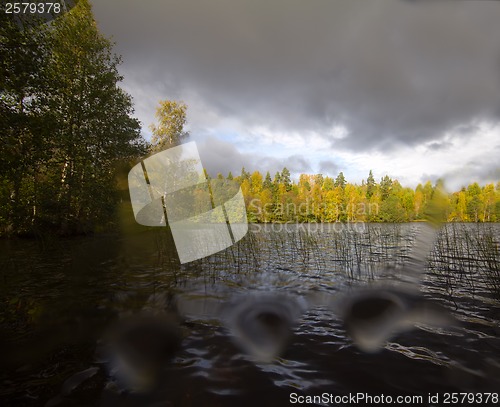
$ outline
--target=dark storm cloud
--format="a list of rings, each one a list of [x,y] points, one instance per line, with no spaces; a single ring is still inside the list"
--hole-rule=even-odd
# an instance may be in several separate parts
[[[500,178],[500,168],[497,160],[493,160],[485,162],[472,161],[467,164],[467,168],[470,169],[470,173],[468,175],[471,180],[476,180],[480,179],[483,183],[488,182],[497,182]]]
[[[124,55],[123,73],[132,78],[142,92],[157,95],[162,87],[163,98],[194,93],[220,117],[236,119],[248,127],[260,125],[281,131],[314,130],[328,138],[333,126],[345,127],[349,137],[331,140],[333,147],[360,151],[377,149],[389,150],[400,145],[415,145],[425,141],[439,140],[445,132],[458,128],[467,129],[481,121],[499,122],[500,113],[500,4],[496,2],[407,2],[387,1],[365,2],[319,0],[275,0],[147,1],[101,0],[93,6],[102,30],[118,42],[117,51]],[[140,103],[152,109],[157,101],[143,99]]]
[[[328,161],[324,160],[326,161],[321,161],[319,164],[320,173],[323,173],[324,175],[335,176],[337,175],[340,169],[338,165],[331,161]]]
[[[252,154],[248,153],[242,153],[232,144],[224,141],[212,136],[205,136],[192,139],[197,142],[198,148],[203,165],[211,176],[221,173],[225,175],[230,171],[236,176],[240,174],[243,167],[249,172],[256,170],[265,169],[270,172],[271,176],[287,167],[293,176],[310,171],[311,167],[308,161],[303,156],[293,155],[283,159],[256,153]]]
[[[226,175],[230,170],[234,176],[239,175],[244,166],[247,170],[247,171],[251,169],[254,161],[250,155],[241,153],[231,144],[210,136],[201,141],[195,140],[200,154],[200,157],[204,167],[211,176],[214,176],[219,173]]]
[[[420,177],[419,182],[424,183],[430,181],[433,183],[440,179],[445,181],[445,187],[450,191],[458,191],[459,189],[479,180],[481,185],[492,183],[496,184],[500,178],[500,168],[498,165],[498,159],[491,157],[480,162],[476,161],[469,161],[463,164],[463,168],[451,170],[443,174],[429,174],[425,173]]]
[[[288,157],[286,161],[284,163],[289,170],[296,173],[306,173],[311,171],[311,167],[308,161],[302,156],[297,155],[293,155],[289,157]]]
[[[265,168],[273,177],[276,172],[280,172],[286,167],[294,178],[298,178],[299,175],[303,173],[309,173],[311,170],[311,166],[308,160],[302,156],[296,155],[292,155],[284,159],[280,159],[275,157],[267,156],[262,157],[258,154],[253,160],[253,164],[252,168],[259,169]]]
[[[427,148],[430,150],[434,151],[445,150],[453,146],[453,144],[449,142],[444,141],[442,142],[434,142],[428,145]]]
[[[471,123],[472,124],[458,126],[455,130],[458,134],[463,135],[470,135],[480,130],[480,128],[477,124]]]

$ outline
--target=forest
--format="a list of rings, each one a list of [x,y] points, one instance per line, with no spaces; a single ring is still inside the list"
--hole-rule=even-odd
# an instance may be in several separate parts
[[[117,199],[116,176],[121,164],[145,152],[145,145],[140,133],[140,122],[132,117],[133,109],[131,97],[118,86],[122,78],[117,70],[121,58],[112,52],[113,43],[99,33],[88,0],[80,0],[73,9],[48,23],[28,14],[14,17],[0,10],[0,128],[1,139],[0,186],[0,234],[34,234],[51,231],[66,235],[91,232],[109,227],[116,208]]]
[[[445,192],[442,182],[438,180],[434,185],[428,180],[424,185],[420,184],[414,189],[402,186],[399,182],[386,175],[377,183],[371,171],[361,185],[347,182],[342,171],[334,178],[320,174],[313,175],[301,174],[297,183],[291,179],[289,170],[285,168],[272,177],[268,171],[264,177],[258,170],[250,174],[243,168],[241,174],[234,179],[240,183],[247,207],[249,222],[406,222],[424,220],[431,206],[438,200],[441,213],[441,220],[449,222],[500,222],[500,183],[481,186],[476,182],[456,192],[450,193]],[[233,180],[233,175],[229,173],[227,178]],[[222,174],[218,174],[217,178],[224,178]]]
[[[118,86],[123,78],[117,70],[122,58],[113,52],[113,43],[99,32],[88,0],[79,0],[73,9],[48,23],[39,21],[32,17],[14,19],[2,11],[0,15],[0,150],[0,235],[35,235],[48,232],[63,235],[97,232],[114,228],[118,224],[117,215],[129,199],[126,178],[128,170],[146,155],[179,143],[189,135],[184,129],[187,106],[181,102],[162,100],[156,114],[160,125],[151,127],[153,138],[149,143],[141,135],[141,124],[135,119],[132,98]],[[273,176],[256,171],[249,173],[244,168],[238,176],[217,174],[216,178],[237,180],[241,185],[250,222],[409,222],[423,219],[432,196],[440,187],[440,183],[419,185],[414,189],[406,187],[386,175],[377,182],[371,172],[361,185],[349,183],[341,172],[336,176],[301,174],[298,180],[292,180],[290,172],[285,168]],[[500,183],[481,186],[474,183],[455,192],[443,195],[444,220],[458,222],[500,222]]]

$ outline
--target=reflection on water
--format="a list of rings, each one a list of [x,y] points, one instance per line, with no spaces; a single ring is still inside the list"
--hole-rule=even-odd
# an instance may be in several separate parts
[[[365,353],[354,345],[331,304],[350,293],[379,284],[394,287],[408,283],[404,268],[411,264],[411,252],[418,237],[418,225],[333,225],[257,225],[242,241],[224,251],[192,263],[180,265],[168,233],[156,230],[121,236],[100,236],[51,242],[1,241],[0,274],[2,336],[0,340],[3,355],[0,397],[3,405],[221,405],[288,404],[290,392],[315,396],[324,392],[341,395],[359,391],[374,394],[427,394],[432,391],[493,391],[500,388],[500,336],[500,258],[499,251],[500,225],[447,225],[440,233],[422,281],[420,299],[429,300],[461,322],[458,326],[422,325],[411,331],[395,330],[378,353]]]

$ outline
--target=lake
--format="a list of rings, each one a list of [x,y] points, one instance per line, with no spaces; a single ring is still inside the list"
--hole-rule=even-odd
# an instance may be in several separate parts
[[[340,397],[356,394],[360,397],[421,397],[421,405],[442,404],[451,392],[486,393],[500,390],[500,224],[446,224],[441,230],[436,244],[424,264],[418,288],[424,297],[446,311],[455,322],[442,327],[419,324],[413,329],[394,333],[378,352],[364,352],[351,341],[333,303],[375,283],[396,285],[405,280],[404,271],[419,233],[419,224],[356,224],[251,225],[250,232],[237,244],[210,257],[180,266],[170,234],[164,229],[138,231],[124,235],[100,235],[67,239],[0,240],[1,339],[2,363],[0,398],[2,406],[72,405],[179,406],[287,405],[303,396],[316,396],[316,405],[349,405]],[[104,351],[110,328],[149,314],[170,316],[178,328],[179,346],[169,355],[150,355],[150,360],[161,360],[161,368],[155,367],[155,385],[144,392],[128,386],[134,379],[109,351]],[[288,340],[277,357],[263,361],[248,353],[226,321],[246,302],[252,301],[250,308],[268,300],[302,309]],[[143,348],[152,353],[157,345],[148,338]],[[439,403],[429,401],[429,396],[439,394]],[[324,392],[331,399],[319,399]]]

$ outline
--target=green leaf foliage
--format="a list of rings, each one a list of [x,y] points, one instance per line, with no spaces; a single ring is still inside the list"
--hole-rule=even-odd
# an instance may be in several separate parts
[[[360,185],[349,183],[341,171],[334,179],[330,176],[301,174],[297,182],[290,179],[289,171],[285,168],[282,172],[278,172],[272,182],[268,171],[264,178],[260,172],[256,171],[251,174],[243,168],[241,176],[234,178],[240,183],[247,207],[248,221],[257,222],[406,222],[425,220],[436,223],[445,222],[500,222],[500,183],[481,186],[475,183],[455,193],[445,193],[440,180],[434,185],[429,181],[423,185],[419,184],[415,189],[403,186],[397,181],[386,175],[377,184],[371,170],[367,180]]]
[[[115,170],[119,162],[130,160],[145,151],[138,120],[133,117],[132,99],[118,85],[122,78],[117,70],[121,59],[112,52],[113,44],[99,33],[88,0],[80,0],[71,11],[57,18],[50,24],[39,24],[28,21],[22,29],[2,13],[2,22],[0,30],[0,56],[1,60],[0,105],[2,141],[0,187],[0,233],[32,233],[38,230],[50,230],[65,234],[88,232],[109,222],[115,210],[117,200]]]

